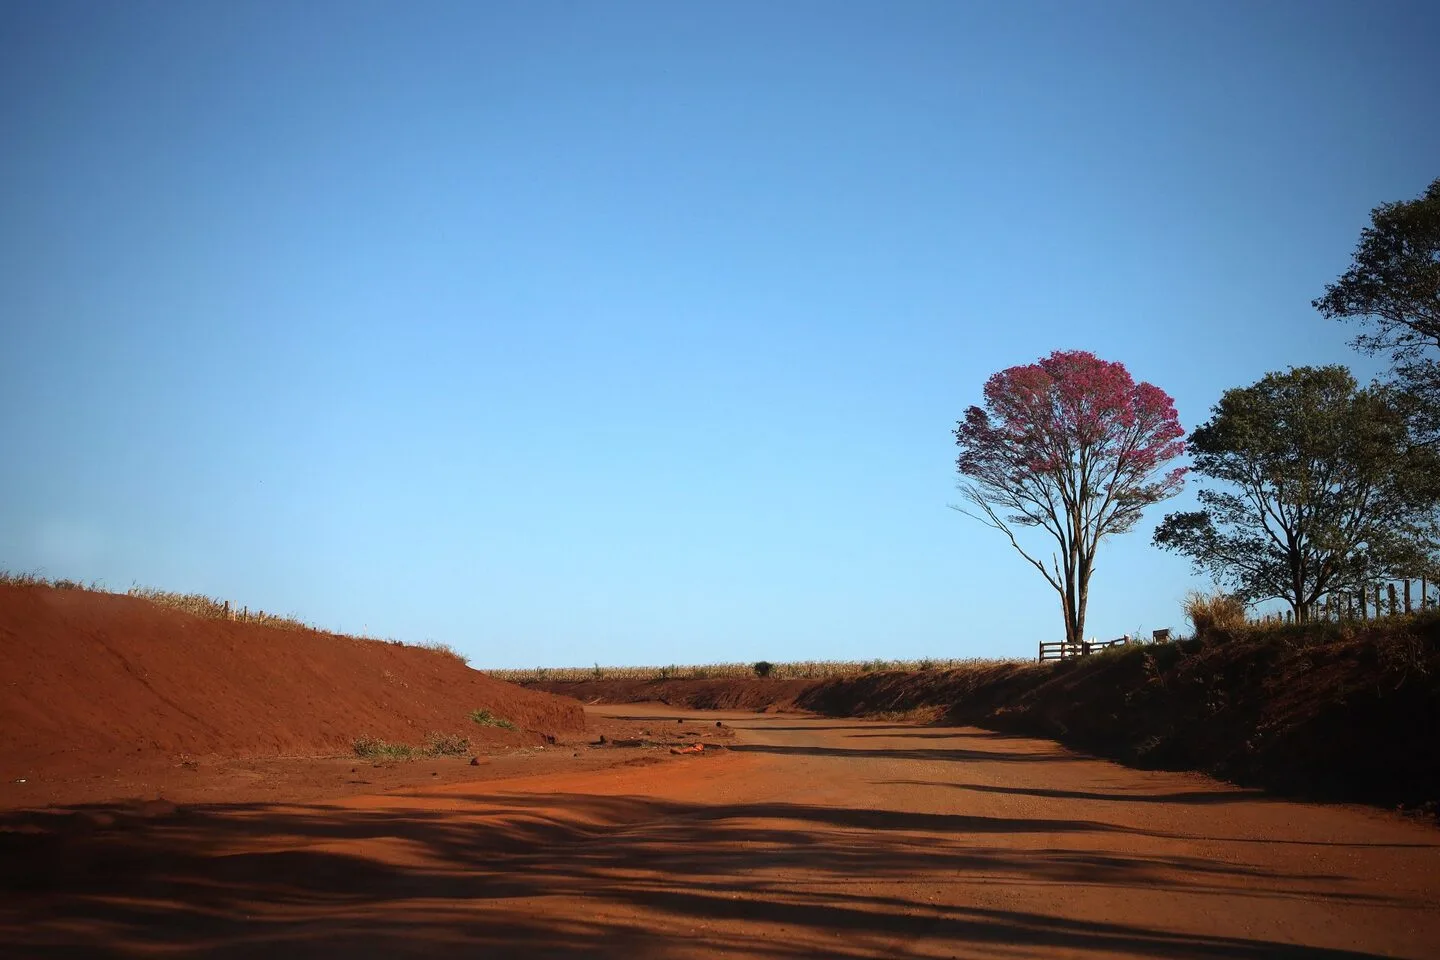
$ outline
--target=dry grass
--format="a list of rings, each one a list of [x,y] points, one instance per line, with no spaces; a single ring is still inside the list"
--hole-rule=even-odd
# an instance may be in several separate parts
[[[15,586],[43,586],[66,590],[79,590],[106,593],[111,592],[99,581],[93,581],[88,584],[76,581],[66,580],[51,580],[33,573],[15,573],[0,569],[0,584]]]
[[[160,605],[175,608],[202,618],[252,623],[274,628],[292,630],[315,630],[316,628],[292,616],[280,615],[259,610],[252,611],[247,607],[242,607],[200,594],[184,594],[137,586],[133,586],[127,591],[127,595],[147,600]]]
[[[447,644],[436,641],[408,644],[395,640],[363,635],[355,636],[331,633],[291,615],[281,615],[236,604],[204,595],[181,593],[134,585],[123,594],[161,606],[176,609],[196,617],[245,623],[276,629],[322,633],[348,639],[405,646],[415,649],[423,649],[449,657],[463,664],[468,663],[468,658]],[[120,595],[96,580],[88,584],[66,580],[54,580],[32,573],[15,573],[0,569],[0,585],[39,587]]]
[[[468,658],[446,643],[431,640],[427,640],[414,645],[415,647],[428,650],[456,660],[463,665],[468,664]]]
[[[397,761],[444,756],[461,756],[469,751],[469,739],[458,735],[433,732],[428,734],[421,746],[416,747],[405,744],[390,743],[374,737],[359,737],[352,743],[356,756],[377,761]]]
[[[1246,606],[1238,598],[1219,592],[1207,595],[1193,590],[1182,603],[1185,615],[1192,625],[1197,636],[1216,630],[1231,631],[1245,627],[1247,623]]]
[[[486,674],[500,680],[519,683],[548,681],[611,680],[715,679],[756,678],[754,663],[718,663],[697,665],[606,667],[540,668],[485,670]],[[886,671],[939,671],[1009,663],[1014,661],[977,658],[950,659],[929,658],[918,660],[801,661],[772,663],[768,676],[772,679],[826,679]]]

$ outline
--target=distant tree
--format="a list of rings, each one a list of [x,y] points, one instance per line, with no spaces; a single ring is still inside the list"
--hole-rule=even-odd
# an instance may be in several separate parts
[[[1381,204],[1371,212],[1371,225],[1363,229],[1349,269],[1312,304],[1328,319],[1359,320],[1365,327],[1353,342],[1358,349],[1371,354],[1388,354],[1394,365],[1397,385],[1413,396],[1416,405],[1411,408],[1412,422],[1429,442],[1440,440],[1440,178],[1436,179],[1418,199]]]
[[[1295,368],[1267,375],[1252,386],[1227,390],[1207,421],[1188,438],[1196,473],[1226,486],[1197,492],[1202,510],[1168,514],[1154,535],[1154,544],[1189,557],[1196,566],[1249,604],[1271,598],[1288,602],[1298,622],[1307,621],[1315,604],[1327,595],[1355,589],[1379,576],[1412,575],[1424,561],[1425,545],[1433,533],[1430,516],[1440,464],[1433,451],[1408,443],[1404,406],[1384,387],[1360,389],[1347,369],[1337,366]]]
[[[963,496],[977,511],[955,508],[1004,533],[1014,548],[1045,577],[1062,599],[1066,641],[1078,643],[1083,639],[1089,588],[1097,547],[1106,537],[1131,530],[1145,507],[1176,494],[1183,484],[1184,469],[1163,470],[1184,448],[1182,429],[1170,395],[1148,383],[1136,383],[1122,364],[1104,361],[1085,351],[1058,351],[1034,364],[1012,367],[992,375],[984,386],[984,406],[971,406],[953,432],[960,451],[957,462]],[[1043,528],[1056,543],[1047,565],[1021,545],[1014,532],[1025,527]]]

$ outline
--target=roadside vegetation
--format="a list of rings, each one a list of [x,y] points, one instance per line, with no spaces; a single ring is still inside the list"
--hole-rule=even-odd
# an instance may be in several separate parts
[[[734,679],[762,677],[778,680],[823,679],[889,671],[938,671],[1013,661],[978,658],[928,658],[917,660],[877,660],[767,662],[751,663],[733,662],[693,665],[635,666],[548,667],[484,670],[486,674],[500,680],[523,684],[553,681],[613,680],[632,681]]]
[[[503,717],[496,716],[486,709],[478,709],[471,712],[469,718],[479,726],[491,726],[509,730],[515,730],[516,726],[513,722]]]
[[[1440,610],[1430,609],[1366,620],[1252,621],[1239,601],[1225,594],[1192,595],[1185,606],[1195,634],[1170,639],[1141,641],[1062,661],[964,661],[920,671],[911,664],[888,662],[884,670],[857,670],[789,682],[755,681],[753,669],[706,683],[632,667],[630,679],[582,675],[527,682],[533,689],[614,703],[658,700],[690,709],[795,709],[827,715],[981,727],[1056,741],[1141,768],[1202,771],[1231,781],[1310,799],[1370,803],[1432,816],[1440,807],[1440,752],[1434,748],[1434,731],[1440,728]]]
[[[963,512],[996,531],[1045,579],[1061,601],[1066,646],[1083,652],[1090,579],[1100,544],[1135,527],[1144,509],[1179,494],[1188,474],[1200,481],[1195,507],[1168,514],[1151,537],[1154,546],[1183,556],[1242,607],[1284,602],[1289,621],[1360,619],[1396,613],[1395,583],[1405,583],[1405,607],[1410,608],[1410,581],[1422,581],[1420,609],[1426,606],[1426,585],[1440,576],[1440,178],[1416,198],[1375,206],[1345,273],[1311,302],[1323,318],[1359,325],[1355,349],[1391,361],[1386,375],[1362,385],[1345,365],[1291,367],[1267,373],[1253,384],[1222,390],[1207,420],[1186,437],[1171,397],[1155,385],[1135,381],[1125,367],[1083,351],[1063,351],[994,373],[983,385],[981,404],[969,407],[953,431]],[[1188,453],[1191,466],[1170,466]]]
[[[378,738],[368,737],[357,738],[353,744],[354,753],[359,758],[381,761],[405,761],[426,758],[462,756],[469,752],[470,744],[469,739],[458,735],[431,732],[419,746],[388,742]]]
[[[0,570],[0,585],[48,587],[59,590],[75,590],[112,595],[129,596],[205,619],[237,622],[284,630],[313,632],[355,640],[424,649],[468,665],[468,658],[448,644],[431,640],[408,644],[397,640],[364,635],[335,634],[290,615],[282,615],[250,608],[201,594],[188,594],[135,585],[123,592],[112,590],[99,581],[86,583],[64,579],[53,580],[33,573],[22,573]]]

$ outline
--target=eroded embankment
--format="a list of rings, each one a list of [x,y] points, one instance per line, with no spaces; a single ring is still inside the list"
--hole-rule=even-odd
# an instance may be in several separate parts
[[[1343,630],[1333,625],[1212,635],[1202,640],[1122,648],[1079,661],[1044,665],[1015,663],[939,672],[882,672],[823,681],[705,680],[550,682],[533,686],[590,701],[618,702],[656,700],[693,708],[803,709],[837,717],[930,710],[946,724],[974,725],[1044,737],[1144,768],[1200,770],[1242,784],[1319,799],[1434,808],[1440,796],[1440,617],[1428,615]]]
[[[349,751],[355,737],[366,736],[415,745],[432,731],[473,739],[540,740],[542,733],[584,729],[584,713],[578,702],[492,679],[439,652],[385,642],[203,618],[132,597],[51,587],[0,585],[0,769],[22,775],[78,775],[149,757],[310,755]],[[479,708],[513,723],[517,731],[475,724],[468,715]]]

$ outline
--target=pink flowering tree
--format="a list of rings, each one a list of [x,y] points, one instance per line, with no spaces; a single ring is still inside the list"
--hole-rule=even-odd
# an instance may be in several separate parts
[[[1078,643],[1083,639],[1089,585],[1096,551],[1103,538],[1132,530],[1145,507],[1177,494],[1183,485],[1184,468],[1165,469],[1184,449],[1183,432],[1171,396],[1149,383],[1136,383],[1122,364],[1104,361],[1086,351],[1058,351],[1033,364],[1012,367],[992,375],[984,386],[984,406],[971,406],[954,431],[960,451],[957,462],[963,496],[973,509],[955,508],[1004,533],[1018,552],[1044,576],[1063,601],[1066,641]],[[1027,527],[1042,528],[1054,541],[1047,564],[1021,545],[1015,531]]]

